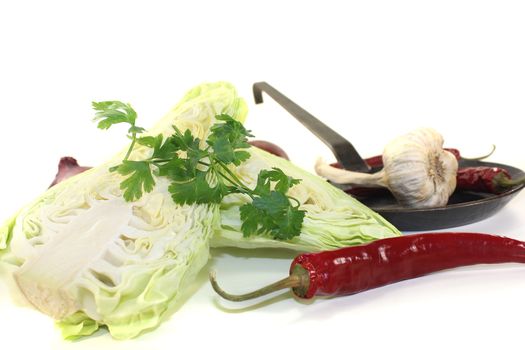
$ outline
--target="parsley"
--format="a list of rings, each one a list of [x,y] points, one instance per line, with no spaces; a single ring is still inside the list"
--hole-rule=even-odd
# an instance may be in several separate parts
[[[219,204],[225,196],[236,193],[249,196],[252,201],[240,207],[241,231],[245,237],[257,234],[267,234],[275,239],[288,240],[300,234],[305,211],[300,210],[300,203],[295,199],[287,195],[288,190],[301,181],[286,175],[281,169],[262,170],[258,175],[257,183],[254,189],[249,188],[231,171],[230,167],[240,165],[250,157],[248,138],[253,136],[242,124],[226,114],[216,115],[217,123],[210,128],[210,134],[204,142],[187,130],[183,132],[173,125],[174,133],[165,139],[164,135],[136,137],[145,130],[135,125],[137,114],[130,105],[117,101],[93,102],[99,129],[106,129],[118,123],[126,123],[130,125],[128,136],[132,142],[121,164],[109,169],[127,177],[120,185],[126,202],[140,199],[144,192],[151,192],[155,184],[154,176],[168,178],[170,182],[168,189],[174,202],[178,204]],[[138,161],[127,160],[136,144],[153,149],[150,158]]]
[[[104,130],[108,129],[113,125],[121,123],[125,123],[130,124],[130,128],[128,130],[128,136],[132,141],[130,146],[125,156],[124,160],[128,159],[136,141],[137,134],[143,133],[145,129],[135,125],[137,115],[134,109],[128,104],[118,101],[104,101],[100,102],[93,102],[92,105],[96,112],[94,120],[99,120],[97,127]]]
[[[130,175],[127,179],[122,182],[120,186],[124,191],[124,197],[126,201],[133,201],[139,199],[142,195],[143,189],[146,193],[152,191],[155,184],[155,182],[152,176],[150,167],[148,162],[144,161],[134,161],[124,160],[122,164],[115,169],[118,173],[124,176]]]

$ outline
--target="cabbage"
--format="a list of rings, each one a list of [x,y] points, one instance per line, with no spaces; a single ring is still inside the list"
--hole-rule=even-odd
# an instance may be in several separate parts
[[[3,260],[19,266],[14,277],[20,289],[30,303],[43,312],[60,321],[64,337],[71,338],[92,333],[102,324],[107,326],[112,336],[118,339],[130,338],[158,325],[163,315],[173,310],[181,293],[207,261],[209,256],[209,240],[219,223],[219,205],[175,205],[168,191],[168,181],[157,177],[154,191],[144,194],[140,201],[125,202],[119,185],[123,179],[120,175],[107,170],[122,161],[124,150],[108,162],[69,179],[51,188],[35,201],[24,208],[0,230],[0,248],[8,248],[3,254]],[[170,134],[173,124],[182,130],[188,129],[204,141],[216,115],[226,113],[240,120],[245,119],[246,109],[244,101],[238,97],[234,88],[226,83],[202,85],[189,91],[182,101],[150,131],[153,136],[159,133]],[[130,159],[139,159],[148,156],[149,148],[136,147]]]
[[[288,241],[278,241],[266,236],[242,237],[239,207],[249,199],[244,195],[226,196],[221,204],[178,205],[174,203],[168,190],[169,180],[157,176],[154,190],[134,202],[125,202],[120,187],[123,177],[107,169],[122,162],[126,149],[119,153],[106,163],[70,178],[53,187],[22,209],[0,229],[0,252],[2,260],[16,266],[14,277],[23,294],[36,308],[58,320],[64,337],[71,339],[95,332],[101,325],[105,325],[113,337],[120,339],[132,338],[153,327],[173,311],[186,287],[208,260],[210,243],[214,246],[233,246],[246,248],[278,247],[304,251],[314,251],[337,248],[401,234],[396,229],[373,211],[317,176],[300,169],[287,161],[253,147],[249,149],[251,156],[245,163],[231,169],[248,186],[255,187],[259,170],[278,167],[290,176],[302,180],[288,192],[301,203],[302,209],[307,211],[300,235]],[[202,84],[189,91],[178,105],[149,131],[149,135],[163,134],[166,138],[173,132],[172,124],[183,131],[188,129],[204,143],[217,114],[228,114],[243,123],[247,112],[245,103],[229,83]],[[149,157],[152,149],[138,145],[131,154],[131,161]]]
[[[289,190],[289,195],[297,199],[301,204],[301,208],[307,211],[302,226],[301,234],[288,241],[275,240],[267,236],[255,236],[243,237],[239,212],[239,208],[249,200],[246,196],[238,195],[231,195],[225,198],[220,207],[220,215],[221,225],[212,237],[211,247],[220,247],[260,248],[267,247],[283,248],[308,252],[335,249],[347,246],[360,244],[378,239],[400,235],[399,231],[378,214],[341,190],[333,186],[320,177],[305,171],[284,159],[252,146],[249,150],[251,157],[233,171],[245,183],[252,188],[256,186],[257,174],[263,169],[278,167],[291,177],[301,179],[300,183]]]

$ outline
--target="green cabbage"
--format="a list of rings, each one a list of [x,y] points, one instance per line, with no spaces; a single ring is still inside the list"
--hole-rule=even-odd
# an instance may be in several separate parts
[[[125,202],[120,185],[123,177],[107,169],[121,163],[125,150],[104,164],[69,179],[51,188],[32,203],[23,208],[0,229],[0,253],[3,261],[18,266],[14,276],[21,291],[36,308],[58,320],[65,338],[71,339],[93,333],[103,324],[108,328],[112,336],[118,339],[132,338],[144,331],[155,327],[175,308],[181,294],[209,258],[209,246],[234,246],[246,248],[267,247],[280,247],[303,251],[314,251],[337,248],[401,234],[394,227],[368,208],[315,175],[305,172],[287,161],[250,147],[251,158],[240,166],[232,169],[244,183],[254,188],[259,170],[279,166],[287,175],[303,180],[289,191],[307,212],[300,235],[289,241],[277,241],[265,236],[243,237],[240,228],[239,207],[249,199],[242,195],[228,195],[220,205],[176,205],[168,192],[168,179],[158,177],[153,191],[134,202]],[[217,114],[228,114],[243,123],[247,112],[246,105],[229,83],[202,84],[189,91],[180,103],[149,131],[150,135],[171,135],[173,124],[183,131],[188,129],[204,143]],[[144,159],[150,155],[151,148],[137,146],[131,155],[130,160]]]
[[[241,232],[241,223],[238,209],[249,200],[246,196],[238,195],[233,195],[226,197],[221,204],[220,212],[221,222],[220,229],[213,235],[211,243],[211,247],[224,247],[257,248],[267,247],[286,248],[298,251],[315,251],[335,249],[347,246],[360,244],[378,239],[400,235],[399,231],[378,214],[341,190],[333,186],[320,177],[305,171],[284,159],[254,147],[248,149],[251,154],[249,159],[234,170],[237,176],[251,188],[255,187],[259,170],[278,167],[291,177],[301,179],[300,183],[289,190],[289,195],[301,202],[301,208],[307,211],[302,226],[301,234],[288,241],[279,241],[266,236],[254,235],[244,238]]]
[[[157,177],[155,190],[135,202],[125,202],[119,186],[123,178],[117,173],[107,171],[110,167],[119,163],[123,157],[124,151],[106,163],[69,179],[51,188],[35,201],[21,210],[17,216],[0,229],[0,248],[8,246],[3,255],[3,260],[19,266],[14,277],[23,294],[36,308],[60,321],[64,337],[71,338],[92,333],[102,324],[107,326],[112,336],[119,339],[130,338],[158,325],[163,315],[173,309],[181,292],[209,259],[209,240],[219,223],[219,205],[175,205],[168,191],[168,181]],[[190,91],[179,104],[150,131],[151,135],[171,133],[173,124],[182,130],[188,129],[195,135],[205,140],[216,115],[226,113],[242,121],[246,116],[245,102],[238,97],[234,88],[226,83],[202,85]],[[147,156],[148,147],[137,147],[130,159],[139,159]]]

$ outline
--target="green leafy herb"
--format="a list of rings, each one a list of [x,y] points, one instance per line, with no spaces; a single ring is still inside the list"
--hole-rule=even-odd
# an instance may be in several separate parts
[[[243,184],[230,168],[241,164],[250,157],[250,153],[245,150],[250,147],[247,137],[253,136],[242,124],[226,114],[216,115],[217,123],[212,126],[208,138],[203,142],[188,130],[183,132],[174,126],[174,133],[165,139],[163,135],[136,137],[145,130],[136,126],[136,113],[129,104],[115,101],[92,103],[97,113],[95,119],[99,120],[98,128],[107,129],[116,123],[130,123],[128,132],[132,142],[122,164],[110,169],[128,177],[120,184],[127,202],[139,199],[146,192],[151,192],[155,184],[154,175],[168,178],[171,183],[168,189],[174,202],[178,204],[205,204],[220,203],[225,196],[235,193],[245,194],[251,198],[251,202],[244,205],[239,209],[242,222],[241,229],[245,237],[256,234],[268,234],[275,239],[288,240],[300,234],[305,211],[299,209],[299,201],[287,195],[288,190],[301,181],[288,176],[280,169],[263,170],[259,173],[256,187],[252,190]],[[136,143],[152,149],[152,157],[139,161],[127,160]]]
[[[216,116],[216,119],[220,121],[224,121],[224,123],[217,123],[211,127],[211,133],[207,140],[207,142],[213,149],[216,159],[225,164],[231,164],[239,165],[250,157],[249,153],[243,150],[250,147],[249,143],[247,141],[247,137],[253,136],[245,129],[243,125],[229,116],[224,114]]]
[[[305,212],[299,209],[299,202],[292,198],[286,196],[287,190],[301,181],[288,176],[280,169],[274,168],[271,170],[262,170],[259,174],[256,187],[253,191],[256,196],[251,203],[243,205],[240,209],[241,219],[243,222],[241,229],[245,237],[255,233],[263,233],[268,232],[275,238],[284,240],[293,238],[300,231]],[[295,206],[291,204],[290,199],[296,202]],[[272,183],[275,183],[274,191],[271,189]]]
[[[154,189],[155,182],[152,175],[149,163],[145,161],[134,161],[124,160],[122,164],[116,167],[115,171],[124,176],[131,175],[120,184],[120,188],[124,190],[123,194],[126,201],[134,201],[142,197],[143,192],[150,192]]]
[[[130,104],[124,103],[120,101],[103,101],[101,102],[93,102],[92,105],[96,112],[94,120],[99,120],[97,127],[101,129],[108,129],[115,124],[126,123],[130,125],[128,132],[128,136],[132,141],[127,153],[124,158],[124,161],[128,159],[135,144],[137,136],[137,134],[143,133],[145,129],[135,125],[137,114]]]

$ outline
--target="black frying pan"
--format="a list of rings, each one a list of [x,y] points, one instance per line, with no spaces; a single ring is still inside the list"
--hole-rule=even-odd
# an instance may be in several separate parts
[[[363,203],[381,215],[400,230],[409,231],[431,230],[447,228],[469,224],[485,219],[495,214],[522,190],[525,186],[523,184],[509,189],[500,194],[496,194],[468,191],[456,191],[450,198],[448,204],[444,207],[421,209],[404,208],[399,205],[394,197],[387,191],[381,191],[379,195],[356,197]],[[266,82],[258,82],[253,85],[253,91],[256,104],[263,103],[262,92],[266,93],[297,119],[331,149],[339,163],[345,168],[353,171],[370,172],[376,171],[379,169],[371,169],[361,157],[351,143],[281,93]],[[508,165],[474,160],[460,160],[459,167],[484,166],[499,167],[507,170],[513,178],[520,178],[525,176],[523,171]],[[336,185],[342,189],[346,186]]]

